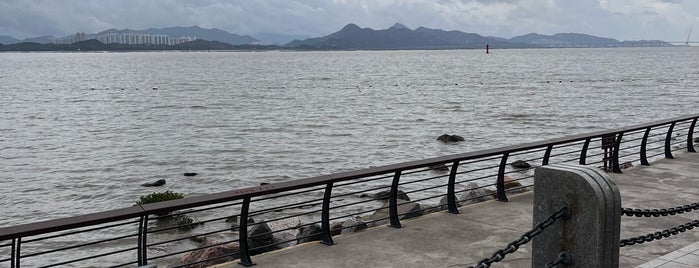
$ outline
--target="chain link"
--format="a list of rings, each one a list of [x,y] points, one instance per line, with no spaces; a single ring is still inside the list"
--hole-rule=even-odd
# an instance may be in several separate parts
[[[693,220],[693,221],[668,229],[657,232],[644,235],[620,240],[620,247],[629,246],[637,244],[642,244],[646,242],[650,242],[656,240],[658,240],[682,233],[695,227],[699,227],[699,220]]]
[[[519,247],[529,242],[536,236],[540,234],[548,227],[555,223],[557,219],[570,217],[571,211],[567,206],[563,206],[557,211],[525,233],[518,239],[510,243],[504,248],[498,250],[492,254],[490,258],[485,258],[478,262],[476,266],[470,266],[467,268],[489,268],[491,264],[502,261],[507,254],[513,253],[519,249]]]
[[[622,208],[621,213],[626,216],[647,217],[656,217],[672,215],[681,214],[686,212],[690,212],[694,210],[699,210],[699,202],[693,203],[688,205],[680,206],[672,208],[660,209],[642,209]]]

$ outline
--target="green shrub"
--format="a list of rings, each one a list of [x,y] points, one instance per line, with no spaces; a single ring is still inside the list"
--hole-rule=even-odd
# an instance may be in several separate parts
[[[140,197],[139,201],[137,201],[136,205],[139,205],[159,202],[171,200],[181,199],[184,198],[184,194],[169,191],[161,192],[154,192],[150,194],[146,195]]]

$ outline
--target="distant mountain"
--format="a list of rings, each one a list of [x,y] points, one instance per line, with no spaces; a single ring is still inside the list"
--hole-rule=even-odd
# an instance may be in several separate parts
[[[488,44],[500,47],[522,47],[523,45],[511,43],[494,38],[486,37],[472,33],[466,33],[458,31],[446,31],[422,27],[412,30],[404,25],[397,23],[390,28],[381,30],[376,30],[369,28],[361,28],[354,24],[348,24],[339,31],[326,36],[302,40],[295,40],[285,45],[285,47],[292,47],[304,49],[443,49],[466,48],[476,48],[483,47]]]
[[[285,44],[290,42],[296,39],[305,39],[311,37],[308,35],[299,35],[287,34],[265,33],[259,33],[261,34],[256,34],[255,37],[261,41],[266,43],[277,44]]]
[[[6,44],[4,45],[13,44],[20,42],[20,40],[10,36],[4,35],[0,35],[0,44]]]
[[[42,44],[53,43],[56,38],[55,37],[50,35],[45,35],[47,36],[42,36],[31,38],[27,38],[22,41],[23,42],[41,43]]]
[[[277,50],[282,48],[278,46],[265,46],[244,44],[242,45],[233,45],[218,41],[211,41],[200,39],[190,42],[173,45],[163,45],[141,44],[136,45],[122,44],[105,44],[93,39],[83,41],[70,44],[44,44],[29,42],[24,42],[7,45],[0,45],[0,51],[131,51],[164,50],[196,50],[200,51],[207,50],[257,50],[261,51],[268,50]]]
[[[553,45],[576,44],[620,44],[621,42],[615,39],[599,37],[585,34],[573,33],[560,33],[552,35],[545,35],[534,33],[514,37],[509,39],[510,42],[521,43],[533,45]]]
[[[224,42],[233,45],[250,44],[260,41],[248,35],[242,35],[233,34],[223,30],[215,28],[209,29],[196,26],[190,27],[178,27],[156,28],[151,28],[144,30],[138,30],[122,29],[124,30],[111,29],[95,34],[98,35],[112,33],[135,33],[154,34],[167,35],[174,38],[186,36],[212,41]]]

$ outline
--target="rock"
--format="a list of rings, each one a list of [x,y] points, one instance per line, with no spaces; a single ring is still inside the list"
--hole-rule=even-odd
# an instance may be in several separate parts
[[[186,267],[191,268],[203,268],[227,262],[230,262],[238,258],[239,244],[236,242],[232,242],[226,244],[214,246],[189,252],[180,258],[181,263]],[[220,242],[213,241],[215,242],[206,242],[206,245],[218,244]]]
[[[494,199],[492,192],[485,188],[478,188],[480,187],[476,182],[470,182],[465,185],[469,190],[465,191],[458,200],[464,200],[460,202],[462,206],[486,201]]]
[[[174,214],[172,215],[167,217],[172,225],[177,227],[178,230],[185,231],[189,231],[199,226],[204,224],[199,221],[199,220],[191,217],[185,214]]]
[[[518,160],[511,163],[509,164],[512,166],[516,168],[530,168],[531,166],[530,164],[525,161],[521,160]]]
[[[196,174],[198,173],[191,172],[186,172],[188,173],[184,173],[184,176],[189,177],[198,175]]]
[[[297,244],[300,244],[313,241],[318,241],[322,240],[322,231],[319,225],[317,224],[312,224],[312,225],[299,228],[299,232],[296,238],[297,238]]]
[[[163,179],[161,179],[154,182],[141,184],[141,186],[148,187],[154,187],[161,186],[166,184],[166,181]]]
[[[368,227],[367,223],[363,221],[360,217],[351,217],[344,221],[341,225],[341,229],[340,234],[345,234],[359,231],[367,229]]]
[[[438,140],[447,143],[454,142],[465,141],[465,139],[463,137],[456,135],[443,134],[436,139]]]
[[[367,198],[371,197],[370,195],[366,193],[363,193],[358,197],[363,198]]]
[[[424,215],[424,212],[421,207],[418,203],[405,200],[398,199],[397,210],[400,219],[405,219],[417,217]],[[387,224],[389,223],[389,202],[385,202],[383,206],[371,215],[367,217],[362,219],[368,222],[371,221],[375,221],[368,226],[375,226]]]
[[[449,170],[449,168],[444,164],[436,164],[428,167],[430,170],[441,173],[444,172],[448,172]]]
[[[296,238],[300,231],[296,228],[301,225],[301,220],[297,216],[292,218],[284,219],[271,222],[268,222],[269,227],[274,231],[273,236],[273,241],[277,249],[292,246],[296,244]]]
[[[447,196],[445,196],[441,198],[439,202],[439,210],[448,210],[448,200]],[[428,211],[430,212],[425,212],[427,213],[431,213],[436,211]],[[457,205],[458,203],[458,197],[457,199]]]
[[[634,166],[633,165],[631,162],[625,162],[621,164],[620,165],[620,169],[626,169]]]
[[[508,189],[522,187],[522,184],[519,182],[514,180],[508,176],[504,176],[504,185],[505,189]]]
[[[250,252],[254,255],[259,254],[276,249],[277,248],[271,248],[264,247],[274,243],[273,239],[274,239],[271,228],[269,226],[266,222],[262,222],[253,226],[249,228],[248,235],[248,245],[251,250]],[[257,247],[259,249],[253,249]]]
[[[340,235],[343,229],[343,223],[336,222],[332,224],[331,225],[331,235],[333,236]]]
[[[386,191],[377,192],[377,193],[373,195],[373,198],[379,200],[388,200],[390,197],[390,190],[386,190]],[[400,190],[398,190],[397,193],[397,199],[402,200],[410,201],[410,199],[406,193]]]
[[[268,185],[271,183],[263,182],[259,184],[261,186]]]

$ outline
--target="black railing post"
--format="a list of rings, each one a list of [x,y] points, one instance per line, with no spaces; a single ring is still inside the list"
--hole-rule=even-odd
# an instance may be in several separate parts
[[[454,161],[451,167],[449,178],[448,185],[447,201],[448,213],[454,214],[458,214],[460,213],[458,209],[455,191],[455,183],[459,161]]]
[[[238,263],[246,267],[255,265],[255,263],[251,260],[250,256],[248,238],[248,233],[247,228],[249,211],[250,197],[245,197],[242,204],[240,217],[239,220],[239,257],[240,259]]]
[[[507,202],[509,202],[505,192],[504,179],[504,174],[507,161],[509,154],[509,152],[505,152],[507,153],[504,153],[499,166],[499,169],[497,177],[496,186],[496,190],[498,201]]]
[[[147,265],[147,240],[148,214],[140,217],[139,225],[138,238],[138,265],[143,266]]]
[[[674,129],[676,122],[672,122],[670,126],[666,135],[665,142],[665,149],[664,147],[665,153],[665,158],[674,159],[671,149],[671,143],[672,133]]]
[[[19,237],[12,240],[11,259],[11,268],[19,268],[20,266],[20,259],[21,237]]]
[[[591,138],[587,138],[584,143],[580,153],[579,165],[586,165],[586,161],[588,148],[591,140]]]
[[[692,121],[692,122],[688,131],[687,138],[687,148],[688,152],[690,152],[695,153],[696,151],[693,144],[693,134],[696,123],[698,118],[694,118]]]
[[[616,140],[614,146],[612,154],[612,172],[615,173],[622,173],[619,162],[620,146],[623,136],[624,132],[619,132]]]
[[[321,220],[322,238],[321,243],[328,245],[333,245],[334,243],[332,239],[331,231],[330,226],[330,215],[329,217],[330,204],[331,194],[333,185],[332,181],[326,185],[326,190],[325,188],[323,203],[322,207]]]
[[[551,143],[550,145],[548,145],[544,155],[543,158],[542,162],[542,166],[547,165],[548,165],[549,161],[549,160],[553,146]]]
[[[647,158],[647,142],[651,129],[651,127],[647,127],[645,131],[644,135],[641,142],[640,151],[640,159],[641,165],[649,166],[650,164]]]
[[[398,188],[399,180],[401,175],[401,171],[396,171],[394,175],[390,192],[389,203],[389,210],[390,226],[396,228],[402,228],[399,218],[397,206],[397,200]]]

